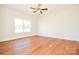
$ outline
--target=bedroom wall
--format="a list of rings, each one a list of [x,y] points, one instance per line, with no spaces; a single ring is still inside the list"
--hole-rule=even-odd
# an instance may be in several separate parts
[[[1,29],[2,25],[1,27],[2,24],[1,19],[1,12],[0,13],[0,37],[1,39],[1,35],[2,29],[1,31],[2,27]],[[1,5],[0,7],[0,11],[2,11],[1,9]]]
[[[32,16],[28,14],[23,13],[23,12],[11,9],[7,7],[1,6],[0,9],[1,7],[2,11],[0,11],[0,16],[3,18],[1,19],[0,20],[0,29],[1,27],[0,32],[1,35],[0,36],[0,41],[3,41],[16,38],[23,37],[27,36],[36,35],[37,30],[36,26],[37,28],[36,22],[36,18],[35,18]],[[26,19],[26,20],[30,20],[31,22],[32,27],[31,28],[31,32],[27,33],[16,34],[14,30],[15,29],[14,26],[14,20],[15,18]],[[1,30],[2,28],[2,32]],[[3,14],[1,14],[1,13],[2,13]]]
[[[51,4],[51,6],[46,13],[41,15],[31,15],[27,13],[27,14],[20,11],[8,8],[4,8],[6,7],[0,5],[0,41],[3,41],[8,40],[14,38],[22,37],[23,36],[38,35],[47,36],[52,37],[65,39],[78,40],[79,38],[79,5],[59,5],[55,6],[55,10],[53,5],[53,9]],[[14,33],[14,18],[18,18],[31,20],[32,24],[32,28],[30,29],[33,30],[29,33],[25,33],[19,34]]]
[[[79,40],[79,5],[61,5],[63,6],[59,5],[58,4],[59,8],[58,6],[55,10],[53,9],[52,8],[53,11],[49,12],[51,13],[48,13],[42,17],[40,18],[39,22],[38,31],[39,35],[41,35],[51,37],[59,38],[73,40]]]

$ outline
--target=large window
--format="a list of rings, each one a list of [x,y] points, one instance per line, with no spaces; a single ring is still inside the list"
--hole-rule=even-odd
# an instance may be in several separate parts
[[[15,19],[15,33],[18,33],[29,32],[31,31],[31,21],[27,20],[19,19]]]

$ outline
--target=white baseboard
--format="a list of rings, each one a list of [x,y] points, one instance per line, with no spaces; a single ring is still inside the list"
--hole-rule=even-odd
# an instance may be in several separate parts
[[[57,38],[62,39],[75,41],[79,41],[79,39],[75,39],[67,37],[66,37],[54,36],[50,35],[38,34],[38,36],[42,36],[46,37]]]
[[[34,36],[33,33],[32,35],[22,36],[12,37],[10,38],[0,39],[0,42],[6,41],[13,40],[26,37],[33,36]]]
[[[62,39],[75,41],[79,41],[79,39],[75,39],[66,37],[55,36],[42,34],[38,34],[38,36],[42,36],[46,37],[57,38]],[[11,38],[1,39],[0,42],[11,40],[22,38],[31,36],[35,36],[35,34],[31,34],[33,35],[23,36],[13,37]]]

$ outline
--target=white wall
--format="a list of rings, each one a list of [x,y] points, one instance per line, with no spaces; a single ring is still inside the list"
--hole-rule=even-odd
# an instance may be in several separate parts
[[[0,5],[0,39],[2,36],[1,37],[2,33],[2,25],[1,27],[2,24],[2,20],[1,22],[2,18],[2,10],[1,6],[3,5]]]
[[[52,9],[54,11],[52,11],[41,18],[40,17],[38,31],[39,35],[47,36],[52,37],[60,38],[64,39],[62,38],[66,39],[77,40],[79,39],[79,5],[63,5],[62,7],[60,4],[58,8],[54,10]]]
[[[27,13],[26,13],[16,10],[2,6],[0,6],[0,41],[4,41],[9,39],[14,38],[25,36],[34,35],[38,35],[36,34],[40,35],[52,37],[65,38],[73,40],[78,40],[79,38],[79,5],[58,5],[56,6],[50,7],[46,13],[42,15],[36,15],[38,14],[34,15],[36,14],[31,15]],[[32,24],[32,29],[30,30],[33,30],[29,33],[15,34],[14,31],[14,18],[18,18],[31,20]]]
[[[12,38],[16,38],[24,36],[27,36],[36,35],[37,30],[36,27],[37,27],[36,23],[36,19],[28,14],[23,13],[23,12],[11,9],[7,7],[3,7],[5,6],[1,7],[0,8],[3,10],[1,11],[0,12],[1,13],[2,13],[0,16],[3,18],[1,19],[0,20],[0,26],[2,30],[2,32],[0,29],[0,35],[1,33],[0,37],[0,41],[4,41]],[[31,31],[32,32],[28,33],[16,34],[14,30],[15,29],[14,26],[14,20],[15,18],[19,18],[23,19],[30,20],[32,24]]]

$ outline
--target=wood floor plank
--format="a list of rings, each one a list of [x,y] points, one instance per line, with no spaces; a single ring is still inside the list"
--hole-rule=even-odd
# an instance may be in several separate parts
[[[24,38],[13,40],[8,41],[0,42],[0,55],[79,55],[79,42],[75,41],[68,40],[55,38],[44,37],[40,36],[31,36],[33,37]]]

